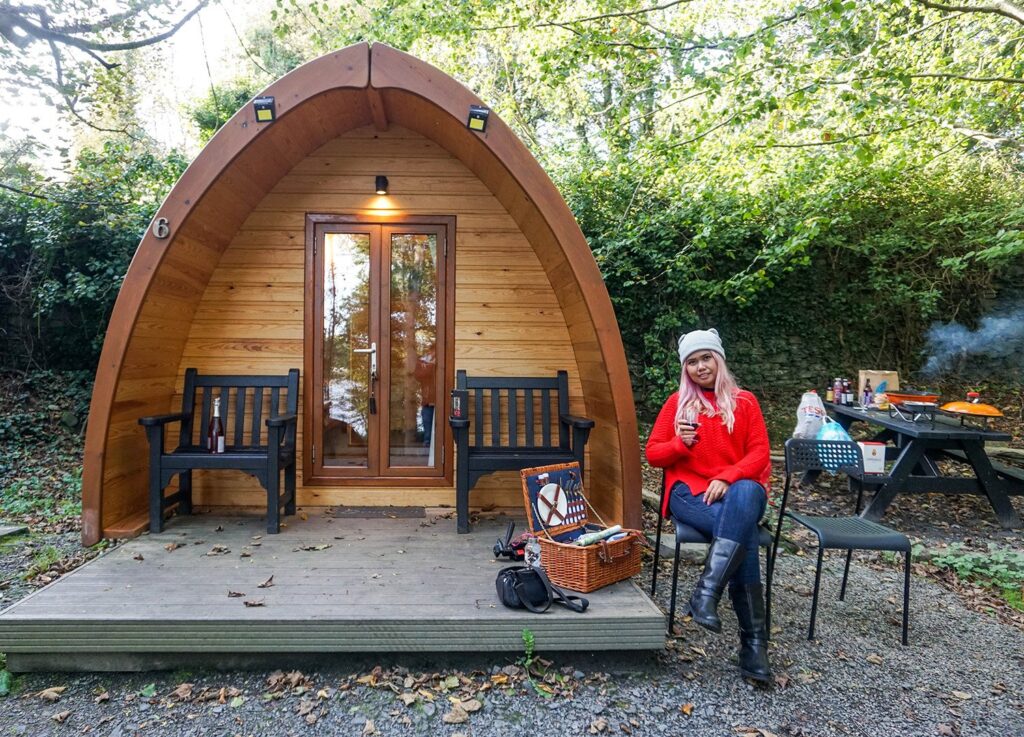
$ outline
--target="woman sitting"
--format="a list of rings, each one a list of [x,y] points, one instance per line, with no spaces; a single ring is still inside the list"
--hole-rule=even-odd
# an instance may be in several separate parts
[[[760,576],[758,523],[765,510],[770,469],[769,443],[765,423],[757,400],[750,392],[740,389],[726,366],[725,353],[717,330],[696,330],[682,336],[678,342],[682,369],[679,391],[668,398],[661,410],[646,446],[647,459],[653,466],[665,468],[666,487],[670,489],[667,506],[673,517],[707,535],[712,541],[702,574],[688,603],[688,612],[696,623],[717,633],[722,629],[716,608],[727,583],[739,624],[740,643],[739,660],[742,675],[759,680],[769,680],[764,594]]]

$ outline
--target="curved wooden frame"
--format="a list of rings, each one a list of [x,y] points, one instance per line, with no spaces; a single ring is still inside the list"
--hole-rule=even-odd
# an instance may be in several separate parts
[[[178,181],[154,217],[170,223],[171,236],[161,240],[148,229],[132,261],[112,313],[96,375],[86,439],[83,478],[83,543],[91,545],[107,534],[115,520],[103,520],[104,494],[110,457],[140,459],[138,473],[144,475],[143,437],[130,434],[126,417],[169,411],[184,340],[180,323],[191,318],[220,255],[247,214],[292,166],[322,144],[352,128],[372,124],[383,129],[392,121],[437,141],[475,173],[511,214],[534,247],[557,292],[560,304],[578,317],[567,322],[580,369],[588,415],[598,420],[598,431],[611,434],[619,456],[612,465],[622,492],[615,509],[603,509],[630,527],[639,527],[641,516],[640,454],[635,412],[624,350],[610,299],[587,242],[559,192],[517,136],[493,112],[483,135],[465,127],[469,105],[482,102],[462,85],[430,65],[384,45],[360,43],[313,60],[270,85],[261,95],[275,97],[277,117],[274,123],[256,123],[251,105],[244,106],[215,136]],[[154,305],[152,324],[140,320],[149,302],[163,294],[181,313],[173,324]],[[125,390],[126,365],[155,365],[141,379]],[[145,508],[145,485],[139,486],[139,510]],[[134,476],[117,480],[132,490]]]

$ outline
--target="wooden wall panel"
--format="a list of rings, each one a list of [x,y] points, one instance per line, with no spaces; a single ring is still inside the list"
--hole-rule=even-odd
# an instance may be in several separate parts
[[[553,374],[559,369],[569,370],[572,411],[584,414],[582,386],[569,333],[556,296],[532,245],[502,205],[472,172],[434,141],[397,125],[382,133],[369,126],[353,130],[321,146],[284,176],[253,210],[224,251],[196,310],[176,375],[179,392],[185,369],[192,366],[209,373],[280,372],[303,365],[304,235],[306,213],[456,215],[455,367],[477,375]],[[454,505],[454,489],[444,487],[411,488],[302,486],[299,473],[298,503],[306,505]],[[255,480],[238,472],[195,473],[195,502],[205,505],[264,505],[265,494]],[[474,506],[521,507],[519,475],[502,474],[483,478],[471,496]],[[389,176],[389,197],[381,198],[372,193],[373,177],[380,172]]]
[[[182,178],[158,213],[170,215],[173,236],[163,243],[144,237],[121,292],[98,371],[94,399],[112,388],[110,403],[99,413],[91,411],[83,486],[83,540],[93,543],[103,529],[146,509],[147,487],[145,434],[136,422],[140,416],[173,412],[181,384],[180,365],[194,359],[185,349],[197,308],[212,289],[222,291],[222,301],[233,302],[234,282],[209,281],[240,225],[275,182],[313,147],[370,119],[364,94],[354,89],[335,89],[307,103],[288,119],[288,124],[261,128],[258,144],[243,148],[231,162],[200,157]],[[289,348],[249,340],[221,341],[215,339],[193,344],[191,350],[234,362],[239,367],[275,359],[300,353],[295,365],[301,366],[301,334],[282,337]],[[277,283],[273,274],[247,274],[239,264],[238,273],[226,275],[242,284],[261,287],[260,302],[298,300],[298,311],[289,310],[287,314],[301,314],[301,282]],[[243,109],[217,136],[250,136],[256,134]],[[127,314],[125,305],[138,302],[137,314]],[[279,100],[279,114],[284,113],[289,103]],[[183,222],[174,220],[179,211],[187,213]],[[277,301],[278,293],[291,289],[288,296]],[[211,146],[218,157],[225,151]],[[208,182],[208,189],[200,189],[200,182]],[[210,172],[218,163],[223,169]]]

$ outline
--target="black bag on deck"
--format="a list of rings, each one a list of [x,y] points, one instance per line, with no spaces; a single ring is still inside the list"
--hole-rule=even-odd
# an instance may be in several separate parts
[[[525,608],[535,613],[547,612],[552,603],[558,603],[580,613],[584,612],[589,605],[589,601],[583,597],[568,594],[552,584],[542,569],[525,566],[513,566],[500,569],[496,579],[496,588],[499,601],[507,607],[516,609]]]

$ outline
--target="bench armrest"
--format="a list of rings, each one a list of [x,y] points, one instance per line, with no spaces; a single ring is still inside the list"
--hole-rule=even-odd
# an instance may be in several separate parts
[[[149,427],[165,425],[172,422],[176,422],[185,420],[187,415],[183,413],[168,414],[143,417],[138,420],[138,424]]]
[[[581,429],[592,429],[595,425],[595,421],[585,417],[573,415],[564,414],[559,416],[560,422]]]
[[[469,427],[470,421],[467,419],[460,419],[449,417],[449,421],[450,425],[453,429],[465,429]]]
[[[267,427],[280,427],[297,422],[297,413],[286,413],[270,418],[266,419],[265,423]]]

